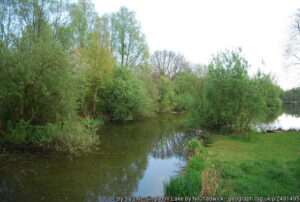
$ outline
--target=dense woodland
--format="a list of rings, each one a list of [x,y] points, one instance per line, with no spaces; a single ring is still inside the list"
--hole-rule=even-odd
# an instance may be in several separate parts
[[[141,31],[141,27],[133,12],[124,7],[117,12],[99,16],[90,0],[80,0],[74,4],[66,1],[34,0],[5,0],[0,2],[0,139],[2,144],[25,145],[36,145],[60,151],[87,151],[99,143],[99,137],[96,133],[98,127],[108,121],[123,122],[158,116],[162,113],[179,113],[186,112],[191,114],[190,123],[193,127],[200,127],[217,130],[244,131],[249,129],[252,123],[271,119],[280,111],[282,90],[273,81],[271,76],[260,73],[250,77],[247,70],[249,66],[240,49],[223,51],[214,55],[208,65],[195,65],[188,62],[182,54],[167,50],[158,50],[153,53],[149,52],[145,36]]]

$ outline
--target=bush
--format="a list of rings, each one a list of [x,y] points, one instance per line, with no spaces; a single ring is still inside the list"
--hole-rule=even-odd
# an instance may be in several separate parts
[[[280,99],[280,95],[277,90],[278,87],[273,84],[271,80],[267,80],[266,77],[256,77],[255,79],[251,79],[248,75],[247,70],[248,64],[246,60],[241,56],[240,52],[232,51],[231,52],[227,51],[217,55],[208,66],[208,73],[201,89],[201,93],[195,105],[194,120],[196,124],[208,129],[221,130],[230,130],[241,131],[249,129],[251,124],[256,122],[267,116],[267,114],[276,111],[280,108],[281,104],[278,100]],[[264,93],[263,90],[267,85],[269,87]]]
[[[65,119],[74,116],[76,113],[78,94],[75,77],[69,64],[68,58],[60,45],[49,36],[45,36],[34,41],[29,40],[25,35],[19,42],[19,47],[15,49],[1,51],[0,78],[0,119],[5,125],[9,121],[14,124],[22,120],[33,125],[43,125],[49,123],[54,123]]]
[[[44,150],[52,150],[66,152],[70,153],[85,152],[89,151],[95,146],[99,144],[99,138],[96,134],[97,129],[100,123],[92,120],[84,119],[82,120],[70,120],[63,122],[55,124],[51,123],[44,125],[32,125],[28,122],[22,121],[18,122],[14,127],[10,127],[5,135],[4,134],[3,141],[6,143],[17,145],[29,145],[35,147],[39,147]]]
[[[108,83],[104,90],[102,97],[102,105],[103,111],[109,115],[112,120],[117,121],[121,121],[132,120],[137,119],[141,117],[148,116],[151,112],[150,108],[151,102],[150,98],[146,95],[146,90],[142,81],[137,78],[129,69],[125,68],[116,68],[113,80]]]
[[[202,146],[200,142],[195,138],[193,138],[193,139],[189,141],[187,146],[188,150],[193,151],[195,151],[197,148]]]
[[[1,128],[4,134],[4,141],[14,144],[24,144],[46,147],[50,147],[52,149],[72,152],[76,150],[90,149],[87,147],[97,144],[97,139],[95,135],[94,125],[89,127],[80,121],[76,120],[80,92],[78,86],[78,79],[69,62],[69,58],[59,42],[54,39],[52,29],[46,24],[42,27],[40,35],[36,37],[32,37],[30,30],[26,30],[17,41],[14,47],[10,48],[0,46],[0,118]]]
[[[269,75],[265,75],[261,73],[259,73],[255,76],[254,81],[255,85],[256,85],[259,92],[259,96],[262,101],[261,101],[263,104],[261,110],[262,114],[261,121],[267,122],[272,121],[282,112],[282,100],[281,98],[283,94],[283,90],[278,86],[274,84],[272,79]]]
[[[175,96],[174,85],[172,81],[168,78],[164,76],[160,76],[159,81],[159,96],[158,100],[159,106],[159,112],[168,112],[173,110],[175,106]]]
[[[174,80],[175,101],[175,110],[178,111],[191,111],[194,104],[196,98],[199,93],[198,91],[201,85],[201,79],[194,73],[190,71],[186,71],[178,74],[176,76]]]
[[[142,82],[143,86],[143,89],[144,87],[146,92],[148,103],[148,110],[147,108],[148,113],[146,114],[150,115],[154,115],[154,113],[158,111],[158,102],[159,94],[158,83],[152,73],[151,67],[150,67],[147,66],[139,68],[136,72],[137,78]]]

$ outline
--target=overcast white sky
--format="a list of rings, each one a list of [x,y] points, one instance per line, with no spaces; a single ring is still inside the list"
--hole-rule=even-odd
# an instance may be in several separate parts
[[[297,8],[300,8],[300,0],[195,0],[94,0],[96,8],[100,15],[106,13],[117,11],[121,6],[125,6],[136,12],[136,17],[140,22],[151,52],[162,49],[167,49],[182,53],[190,62],[207,64],[211,55],[221,50],[239,47],[241,47],[246,57],[250,63],[252,72],[258,69],[258,68],[265,72],[272,73],[283,88],[290,88],[300,84],[300,68],[290,67],[285,67],[285,61],[284,52],[287,41],[291,19]],[[264,65],[261,64],[263,59]]]

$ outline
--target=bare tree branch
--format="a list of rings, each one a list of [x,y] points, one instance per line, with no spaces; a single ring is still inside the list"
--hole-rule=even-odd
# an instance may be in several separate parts
[[[181,72],[189,66],[188,62],[186,60],[183,55],[174,53],[175,52],[164,50],[160,51],[157,51],[152,55],[150,60],[151,64],[153,67],[155,72],[168,77],[172,80],[176,75],[177,74]]]

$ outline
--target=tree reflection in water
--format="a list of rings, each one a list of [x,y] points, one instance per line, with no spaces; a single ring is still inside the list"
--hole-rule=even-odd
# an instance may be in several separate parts
[[[300,117],[300,103],[296,103],[292,104],[285,104],[283,105],[284,111],[285,113],[298,117]]]
[[[173,156],[177,156],[179,158],[183,158],[185,153],[186,153],[184,145],[185,145],[190,138],[194,136],[194,133],[180,132],[175,132],[174,134],[167,136],[162,136],[160,140],[155,144],[151,153],[152,154],[154,158],[158,158],[163,159],[169,158]]]
[[[74,202],[79,201],[100,201],[100,197],[105,196],[130,196],[134,193],[138,192],[138,185],[149,165],[148,160],[150,156],[161,159],[167,159],[175,156],[179,158],[183,158],[181,155],[182,146],[188,135],[183,130],[180,118],[176,118],[168,116],[160,119],[155,119],[139,122],[115,125],[107,125],[100,130],[101,140],[101,145],[98,153],[89,154],[78,157],[71,157],[54,154],[12,154],[0,157],[0,199],[6,201],[20,201],[24,202],[39,201],[70,201]]]

